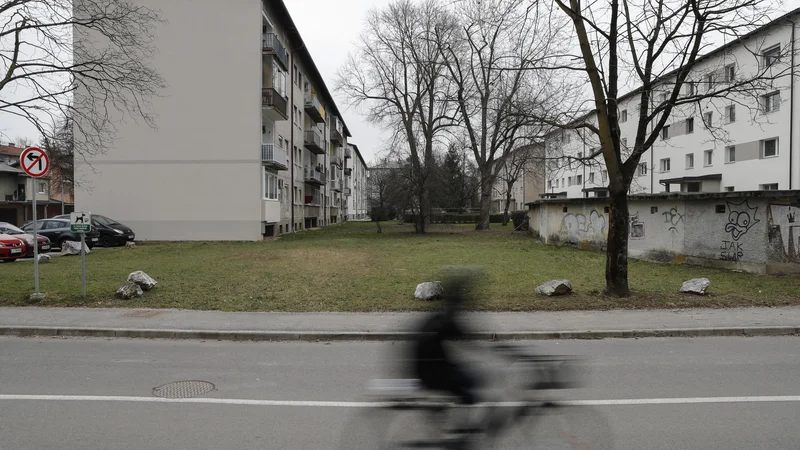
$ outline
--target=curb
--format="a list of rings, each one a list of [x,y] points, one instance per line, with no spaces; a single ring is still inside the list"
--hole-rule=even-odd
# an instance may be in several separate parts
[[[203,331],[183,329],[140,329],[72,327],[0,326],[0,336],[31,337],[35,336],[54,337],[87,337],[165,339],[210,340],[270,341],[400,341],[413,339],[419,333],[409,332],[363,332],[265,331],[207,330]],[[471,340],[546,340],[679,337],[775,336],[800,335],[800,326],[765,326],[760,327],[696,328],[651,329],[631,330],[516,332],[495,332],[485,331],[469,333],[465,338]]]

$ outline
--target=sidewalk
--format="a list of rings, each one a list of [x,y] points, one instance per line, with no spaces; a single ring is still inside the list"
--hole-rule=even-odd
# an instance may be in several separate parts
[[[131,337],[154,338],[279,340],[384,340],[407,339],[412,333],[414,323],[423,316],[419,313],[293,313],[235,312],[147,309],[55,308],[6,308],[0,308],[0,335],[25,336],[38,335],[57,336]],[[800,335],[800,307],[777,308],[583,311],[549,312],[467,313],[465,319],[475,339],[585,339],[671,336]]]

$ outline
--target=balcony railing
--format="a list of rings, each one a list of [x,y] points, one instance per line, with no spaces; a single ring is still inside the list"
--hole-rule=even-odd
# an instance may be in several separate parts
[[[344,171],[345,176],[349,176],[348,177],[352,175],[352,168],[345,168]]]
[[[319,166],[308,166],[304,167],[304,179],[306,183],[317,185],[325,185],[325,174],[324,167],[317,165]]]
[[[306,205],[319,206],[321,203],[321,194],[319,189],[316,189],[313,193],[312,195],[306,195],[304,198],[304,202]]]
[[[325,152],[324,145],[322,137],[318,132],[311,130],[306,130],[304,134],[304,143],[305,147],[309,149],[312,153],[317,154],[322,154]]]
[[[261,150],[262,162],[265,166],[281,170],[288,170],[287,155],[286,150],[274,144],[266,143],[262,143]]]
[[[266,54],[273,54],[284,70],[288,70],[288,55],[285,48],[277,36],[273,33],[267,33],[262,36],[262,52]]]
[[[341,120],[336,116],[331,116],[331,141],[336,142],[341,145],[345,144],[344,143],[344,138],[343,125]]]
[[[321,123],[325,121],[324,111],[319,100],[317,95],[309,90],[305,90],[305,97],[304,110],[315,123]]]
[[[345,192],[343,192],[345,196],[350,196],[351,194],[351,188],[347,187],[346,187],[342,190]]]
[[[271,116],[274,119],[280,118],[284,119],[288,119],[287,110],[287,99],[284,97],[273,88],[262,88],[262,107],[267,108],[267,111],[274,112]]]
[[[345,158],[352,158],[352,150],[348,147],[346,147],[345,150]]]

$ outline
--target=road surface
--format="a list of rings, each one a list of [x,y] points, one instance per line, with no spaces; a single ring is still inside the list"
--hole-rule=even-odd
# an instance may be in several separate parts
[[[343,426],[356,411],[363,385],[372,377],[396,376],[387,363],[403,343],[253,343],[108,339],[0,338],[0,449],[277,449],[300,450],[333,448]],[[683,338],[585,341],[549,341],[530,344],[550,353],[585,355],[592,361],[585,387],[564,393],[569,400],[593,400],[613,429],[616,449],[800,449],[800,369],[800,339],[784,338]],[[184,380],[200,380],[213,383],[217,389],[190,403],[165,402],[153,396],[153,387]]]

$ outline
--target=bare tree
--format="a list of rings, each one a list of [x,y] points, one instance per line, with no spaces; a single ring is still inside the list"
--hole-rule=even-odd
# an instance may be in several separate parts
[[[42,139],[40,145],[42,149],[46,151],[50,159],[50,167],[49,176],[51,180],[51,194],[55,193],[54,190],[60,193],[74,195],[75,176],[74,178],[74,163],[75,159],[73,127],[71,112],[68,110],[68,115],[50,128]]]
[[[765,24],[774,2],[766,0],[648,0],[640,2],[621,0],[584,3],[579,0],[554,0],[556,6],[570,19],[580,52],[577,57],[553,68],[579,71],[587,76],[593,102],[589,117],[572,114],[553,116],[543,122],[567,129],[585,131],[597,140],[597,153],[608,173],[610,216],[607,244],[606,277],[606,294],[620,296],[630,296],[628,281],[628,246],[629,226],[628,195],[642,156],[658,142],[670,120],[697,115],[704,118],[707,111],[734,103],[749,110],[754,121],[763,115],[763,95],[775,89],[775,81],[789,78],[788,44],[775,55],[764,55],[764,39],[746,35]],[[632,107],[625,114],[636,123],[635,138],[625,151],[620,132],[620,89],[628,83],[639,86],[632,94]],[[718,59],[709,60],[701,56],[717,41],[729,41],[744,38],[740,42],[747,55],[724,54]],[[715,126],[708,124],[713,136]]]
[[[159,94],[165,83],[161,76],[145,63],[156,50],[153,44],[155,27],[161,22],[158,12],[128,0],[6,0],[0,2],[0,113],[21,117],[33,124],[44,137],[53,130],[49,126],[71,116],[69,123],[75,127],[74,153],[83,157],[102,153],[113,141],[115,134],[114,122],[121,113],[123,118],[139,119],[154,127],[153,115],[150,109],[150,99]]]
[[[528,144],[515,149],[499,161],[500,169],[497,176],[497,180],[502,187],[501,193],[505,196],[504,208],[502,225],[506,226],[509,220],[509,211],[513,193],[514,186],[525,178],[529,179],[534,182],[538,182],[543,181],[544,172],[543,168],[536,170],[543,164],[545,159],[543,150],[541,144]]]
[[[567,22],[560,16],[554,18],[550,9],[542,2],[530,2],[526,0],[465,0],[454,7],[461,26],[458,33],[441,34],[437,37],[450,77],[456,86],[456,98],[461,122],[480,175],[480,215],[476,230],[488,230],[493,186],[501,166],[498,162],[520,145],[531,142],[531,116],[529,109],[553,107],[564,98],[557,92],[561,84],[550,71],[542,71],[538,67],[552,55],[561,52],[564,40],[559,38],[561,25]]]
[[[14,142],[17,147],[26,148],[32,146],[34,142],[33,140],[27,137],[17,136],[14,140]]]
[[[453,122],[449,101],[451,89],[441,55],[435,43],[435,35],[454,29],[452,18],[435,0],[416,2],[409,0],[397,0],[383,9],[372,9],[367,16],[367,25],[354,52],[339,70],[336,87],[349,98],[352,105],[363,108],[368,119],[393,131],[396,139],[402,140],[408,151],[411,173],[412,192],[420,211],[417,226],[418,233],[425,233],[431,207],[430,187],[436,167],[434,155],[435,142]]]

